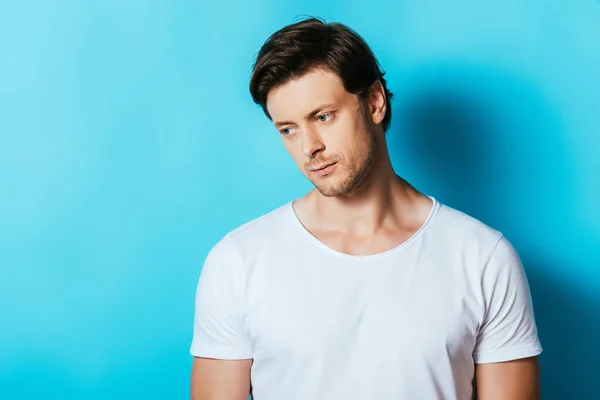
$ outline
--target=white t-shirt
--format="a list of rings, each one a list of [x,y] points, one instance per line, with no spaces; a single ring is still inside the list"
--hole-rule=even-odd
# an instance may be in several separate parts
[[[471,400],[473,393],[474,363],[498,362],[538,355],[542,350],[538,337],[527,278],[518,255],[502,234],[479,221],[433,199],[433,207],[424,225],[408,240],[394,249],[376,255],[358,256],[344,254],[329,247],[310,234],[297,218],[290,202],[230,232],[214,246],[207,257],[198,282],[193,338],[190,352],[193,356],[220,359],[254,359],[250,375],[255,400],[444,399]]]

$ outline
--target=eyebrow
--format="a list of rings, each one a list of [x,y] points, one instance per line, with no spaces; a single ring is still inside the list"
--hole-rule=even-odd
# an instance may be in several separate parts
[[[320,112],[324,109],[336,106],[336,104],[334,103],[326,103],[328,104],[323,104],[306,114],[304,118],[307,120],[309,120],[313,118]],[[289,125],[296,124],[292,121],[278,121],[274,123],[275,127],[280,127],[284,125]]]

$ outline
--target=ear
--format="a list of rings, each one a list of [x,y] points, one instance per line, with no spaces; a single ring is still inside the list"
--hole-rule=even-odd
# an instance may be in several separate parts
[[[372,121],[375,125],[380,124],[383,120],[385,116],[387,108],[386,98],[385,91],[381,82],[378,80],[373,83],[369,89],[368,99],[369,113],[371,117]]]

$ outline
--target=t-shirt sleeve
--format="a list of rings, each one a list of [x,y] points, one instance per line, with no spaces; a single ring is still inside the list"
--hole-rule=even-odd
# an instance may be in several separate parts
[[[522,263],[512,244],[503,236],[498,242],[483,272],[482,281],[482,288],[485,307],[484,318],[479,330],[473,355],[474,361],[479,364],[484,363],[501,362],[528,357],[535,356],[543,351],[538,337],[529,285]]]
[[[232,241],[226,236],[212,248],[205,260],[198,282],[196,292],[193,337],[190,350],[190,354],[196,357],[231,360],[252,358],[251,350],[241,322],[240,302],[244,278],[241,258]]]

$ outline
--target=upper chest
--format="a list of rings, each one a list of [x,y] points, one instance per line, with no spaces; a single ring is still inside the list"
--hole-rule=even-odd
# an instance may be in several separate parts
[[[473,345],[481,318],[480,307],[465,277],[449,261],[444,265],[441,261],[407,255],[386,263],[360,264],[346,263],[324,258],[298,257],[290,259],[273,257],[264,265],[257,268],[249,280],[244,301],[244,320],[246,331],[258,354],[287,354],[301,357],[318,356],[333,348],[367,352],[375,346],[386,348],[394,353],[417,357],[430,355],[435,356],[439,351],[460,352]]]

